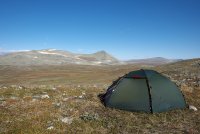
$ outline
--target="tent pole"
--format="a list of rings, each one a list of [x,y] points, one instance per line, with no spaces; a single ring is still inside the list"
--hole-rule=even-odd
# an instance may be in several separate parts
[[[144,70],[142,69],[140,69],[144,72],[147,85],[148,89],[149,99],[150,108],[150,112],[153,113],[152,102],[151,89],[151,87],[150,87],[148,79],[146,74]]]

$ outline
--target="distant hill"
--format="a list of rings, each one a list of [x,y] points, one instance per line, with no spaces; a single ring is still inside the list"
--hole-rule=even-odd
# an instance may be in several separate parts
[[[151,58],[145,59],[136,59],[125,61],[121,61],[111,55],[105,51],[99,51],[95,53],[89,54],[80,54],[74,53],[67,51],[51,49],[46,49],[42,50],[36,50],[7,53],[4,52],[0,53],[0,65],[61,65],[66,64],[95,65],[119,65],[134,64],[149,65],[153,66],[165,64],[172,63],[179,61],[182,61],[179,59],[168,59],[160,57]]]
[[[180,69],[182,72],[182,70],[186,70],[187,73],[190,69],[190,72],[199,72],[199,79],[200,77],[200,68],[199,70],[200,66],[200,58],[193,58],[195,59],[191,59],[183,60],[178,62],[170,63],[171,64],[157,66],[157,68],[162,68],[160,69],[167,70],[169,72],[171,70],[176,70],[176,71]]]
[[[3,55],[8,54],[5,52],[1,52],[0,50],[0,56]]]
[[[147,64],[154,65],[160,65],[165,64],[172,63],[180,61],[182,61],[182,59],[168,59],[161,57],[153,57],[155,58],[140,59],[135,59],[126,61],[126,63],[131,64],[146,64],[149,65]]]
[[[69,64],[73,64],[92,65],[113,64],[116,64],[120,62],[115,58],[106,52],[105,51],[101,51],[91,54],[77,54],[66,51],[51,49],[47,49],[45,50],[36,50],[21,52],[16,52],[4,54],[3,53],[0,57],[0,65],[46,65],[52,65]]]

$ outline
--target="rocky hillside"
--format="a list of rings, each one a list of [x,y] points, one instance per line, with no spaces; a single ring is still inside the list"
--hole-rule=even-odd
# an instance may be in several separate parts
[[[77,54],[66,51],[50,49],[46,49],[48,50],[37,50],[22,52],[17,52],[5,54],[0,56],[0,65],[52,65],[71,64],[91,65],[94,65],[113,64],[116,64],[120,62],[115,58],[106,52],[105,51],[101,51],[91,54]]]
[[[80,54],[74,53],[67,51],[51,49],[46,49],[44,50],[34,50],[30,51],[14,52],[10,53],[0,52],[0,65],[62,65],[67,64],[88,65],[123,65],[130,64],[137,65],[135,64],[143,65],[147,65],[154,66],[171,63],[176,62],[181,60],[173,59],[168,59],[160,57],[151,58],[145,59],[136,59],[125,61],[121,61],[104,51],[100,51],[92,54]]]

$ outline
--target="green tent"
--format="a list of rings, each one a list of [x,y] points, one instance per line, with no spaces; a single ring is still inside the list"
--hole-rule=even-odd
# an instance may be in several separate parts
[[[176,84],[169,80],[168,78],[153,70],[136,70],[138,71],[133,71],[127,74],[115,81],[113,83],[107,90],[105,94],[101,96],[101,100],[102,100],[105,106],[129,111],[140,111],[152,113],[157,112],[162,112],[174,109],[182,109],[186,107],[186,104],[183,96],[181,92],[176,85]]]

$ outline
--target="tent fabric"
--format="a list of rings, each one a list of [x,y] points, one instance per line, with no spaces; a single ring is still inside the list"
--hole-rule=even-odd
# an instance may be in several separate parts
[[[186,105],[184,97],[181,92],[176,85],[176,84],[169,80],[168,78],[153,70],[136,70],[138,71],[133,71],[125,75],[117,80],[108,88],[106,93],[103,96],[103,101],[105,105],[105,106],[129,111],[140,111],[152,113],[168,111],[174,109],[182,109],[186,107]]]

